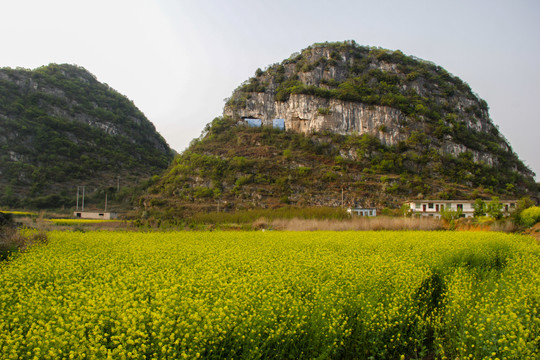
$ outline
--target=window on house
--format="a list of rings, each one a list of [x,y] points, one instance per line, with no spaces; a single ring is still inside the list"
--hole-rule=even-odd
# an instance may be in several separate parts
[[[429,203],[428,206],[429,209],[433,209],[434,208],[434,204],[433,203]]]
[[[459,209],[463,210],[463,204],[457,204],[456,207],[457,205],[457,209]]]
[[[421,208],[421,204],[419,203],[415,203],[415,207],[416,209],[420,209]]]

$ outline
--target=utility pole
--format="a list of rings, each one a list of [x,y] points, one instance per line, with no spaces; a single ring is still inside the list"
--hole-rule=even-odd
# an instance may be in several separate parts
[[[76,207],[76,211],[80,210],[79,209],[79,186],[77,186],[77,196]]]
[[[82,194],[82,211],[84,211],[84,204],[85,190],[85,186],[82,186],[83,191]]]
[[[107,193],[104,195],[106,195],[105,200],[105,207],[104,211],[106,214],[107,210]]]

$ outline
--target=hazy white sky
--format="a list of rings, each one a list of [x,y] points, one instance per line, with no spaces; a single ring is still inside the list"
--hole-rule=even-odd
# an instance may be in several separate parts
[[[359,44],[400,50],[440,65],[469,84],[474,91],[489,104],[491,117],[522,160],[540,177],[540,116],[535,107],[540,100],[540,1],[534,0],[412,0],[408,1],[390,0],[373,1],[353,0],[276,0],[270,1],[248,0],[91,0],[20,0],[3,1],[0,14],[0,66],[33,68],[52,63],[68,63],[83,66],[98,78],[129,98],[141,109],[175,150],[183,151],[192,139],[199,136],[205,124],[222,113],[223,101],[239,84],[253,75],[256,69],[278,62],[316,42],[354,40]]]

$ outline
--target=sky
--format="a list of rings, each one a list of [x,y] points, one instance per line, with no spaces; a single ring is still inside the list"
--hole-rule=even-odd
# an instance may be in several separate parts
[[[128,97],[148,118],[173,149],[181,153],[200,134],[206,124],[222,114],[224,102],[241,83],[254,75],[255,70],[281,61],[316,42],[353,40],[362,45],[398,50],[435,63],[466,82],[489,105],[491,118],[519,156],[540,178],[540,113],[533,105],[540,101],[540,0],[408,0],[349,0],[274,0],[270,1],[250,0],[19,0],[3,1],[0,16],[0,67],[34,68],[52,63],[65,63],[83,66],[101,81]]]

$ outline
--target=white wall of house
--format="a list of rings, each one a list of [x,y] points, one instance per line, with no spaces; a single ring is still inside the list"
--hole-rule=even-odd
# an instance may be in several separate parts
[[[117,219],[118,216],[117,213],[105,212],[101,213],[97,212],[89,212],[75,211],[74,213],[74,217],[84,219],[95,219],[108,220]]]
[[[413,213],[421,213],[422,215],[440,217],[443,210],[448,210],[457,211],[461,209],[466,218],[467,217],[473,216],[474,207],[473,209],[472,203],[465,201],[454,201],[434,200],[429,201],[416,201],[410,203],[410,207]]]
[[[347,209],[347,211],[349,214],[357,216],[377,216],[377,213],[376,208],[351,208]]]
[[[429,216],[439,218],[441,217],[441,213],[444,209],[448,210],[457,211],[461,208],[463,216],[468,217],[474,217],[474,201],[470,200],[416,200],[408,202],[410,210],[414,214],[419,214],[422,216]],[[513,200],[504,200],[499,202],[503,205],[503,213],[509,213],[515,206],[517,201]]]

